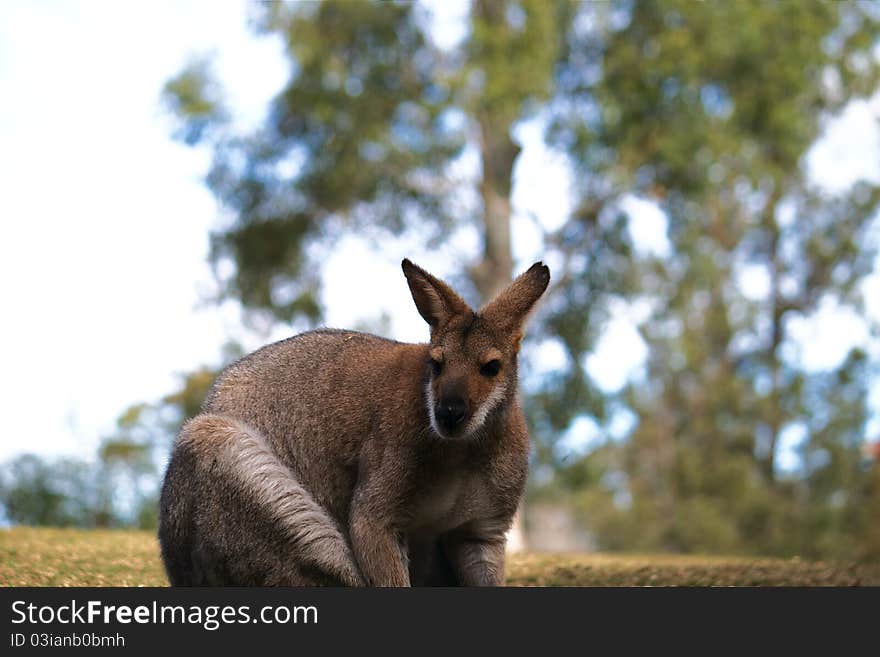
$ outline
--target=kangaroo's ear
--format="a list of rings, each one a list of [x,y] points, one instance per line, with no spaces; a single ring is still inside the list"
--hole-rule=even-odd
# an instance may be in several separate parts
[[[521,340],[523,327],[531,311],[548,286],[550,279],[550,272],[548,267],[541,262],[537,262],[517,278],[494,299],[483,308],[480,313],[487,321],[512,338],[517,349]]]
[[[416,306],[420,314],[433,330],[444,324],[451,317],[469,311],[467,304],[444,282],[430,274],[407,259],[403,259],[402,268]]]

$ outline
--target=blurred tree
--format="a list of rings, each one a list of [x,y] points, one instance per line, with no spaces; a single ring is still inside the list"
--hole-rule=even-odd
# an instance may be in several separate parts
[[[137,404],[130,407],[118,418],[116,432],[102,440],[97,453],[98,461],[97,476],[103,484],[101,506],[108,518],[117,518],[123,524],[135,524],[143,526],[142,521],[151,527],[155,525],[149,514],[144,515],[145,509],[156,501],[154,493],[156,468],[153,449],[158,437],[156,433],[157,425],[154,407],[147,404]],[[164,448],[166,443],[161,441]]]
[[[862,509],[864,519],[861,524],[863,529],[863,538],[859,546],[860,553],[858,556],[866,560],[880,561],[880,524],[877,520],[880,516],[880,442],[875,441],[867,446],[864,465],[868,470],[864,492],[865,503]]]
[[[180,389],[163,397],[159,405],[163,419],[163,426],[166,436],[175,436],[184,422],[198,413],[213,382],[222,367],[203,366],[194,371],[179,375],[181,384]],[[241,355],[240,350],[236,345],[232,350],[227,346],[223,360],[225,365]],[[168,447],[168,443],[164,443],[163,447]]]
[[[868,228],[877,211],[880,189],[864,182],[832,198],[810,184],[803,159],[829,117],[854,98],[877,90],[878,13],[869,6],[853,3],[738,2],[713,5],[676,0],[616,4],[607,14],[591,6],[585,8],[586,37],[573,33],[566,58],[553,134],[590,180],[583,202],[606,212],[628,192],[657,203],[668,220],[669,255],[633,258],[626,264],[652,311],[640,330],[651,351],[644,380],[626,390],[627,405],[638,415],[637,428],[612,459],[604,452],[587,458],[607,462],[606,487],[617,496],[589,494],[580,501],[608,524],[594,528],[605,545],[624,543],[632,549],[793,552],[852,555],[846,538],[857,534],[858,455],[867,420],[865,355],[857,350],[827,373],[808,372],[793,340],[792,325],[829,305],[863,316],[859,285],[874,265],[874,247]],[[781,471],[778,461],[781,438],[799,435],[803,460],[795,474]],[[744,284],[746,273],[763,284],[757,292]]]
[[[180,388],[152,404],[139,403],[130,407],[117,419],[117,433],[103,440],[98,451],[98,475],[106,484],[104,488],[108,495],[100,501],[103,508],[112,509],[113,517],[124,518],[124,523],[152,529],[158,525],[157,463],[164,463],[172,441],[185,421],[198,413],[214,379],[222,368],[203,366],[192,372],[180,375]],[[229,344],[224,347],[224,360],[227,361],[241,355],[239,345]]]
[[[173,113],[187,116],[188,120],[180,125],[173,137],[193,146],[206,138],[211,129],[222,125],[230,119],[221,97],[221,91],[212,79],[210,59],[205,58],[192,60],[174,79],[167,82],[165,88],[165,97]]]
[[[69,458],[49,460],[34,454],[24,454],[5,463],[0,472],[0,502],[6,520],[15,524],[94,527],[109,525],[109,518],[103,514],[105,509],[101,502],[102,492],[93,466],[87,462]]]
[[[510,237],[512,171],[520,149],[510,132],[517,122],[532,115],[549,96],[568,4],[533,1],[479,0],[473,3],[469,38],[451,53],[436,48],[426,29],[428,17],[418,4],[326,1],[315,3],[269,3],[254,5],[256,30],[282,38],[291,62],[291,77],[273,102],[265,124],[252,134],[240,135],[223,129],[225,113],[204,59],[198,59],[166,84],[164,98],[180,120],[180,136],[191,143],[206,138],[215,156],[207,181],[214,194],[235,214],[232,225],[214,233],[212,259],[235,264],[223,290],[251,310],[266,311],[281,321],[318,318],[316,263],[308,263],[308,243],[331,240],[341,226],[356,231],[379,227],[394,235],[414,226],[424,231],[426,245],[446,238],[453,226],[474,222],[481,228],[483,255],[470,269],[472,282],[484,300],[510,281],[513,266]],[[461,186],[449,167],[466,146],[476,149],[482,166],[476,188],[482,203],[475,216],[462,216],[454,192]]]

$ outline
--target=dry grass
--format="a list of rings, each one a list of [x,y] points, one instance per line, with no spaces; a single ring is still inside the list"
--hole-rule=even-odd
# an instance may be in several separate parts
[[[523,586],[753,586],[880,585],[880,564],[839,564],[793,560],[661,555],[557,554],[524,554],[511,556],[508,567],[508,584]],[[159,557],[155,535],[148,532],[121,530],[81,530],[20,527],[0,531],[0,586],[166,586],[167,582]]]
[[[88,530],[19,527],[0,531],[0,586],[166,586],[167,582],[159,556],[157,539],[152,533],[126,530]]]
[[[556,554],[533,554],[513,555],[508,568],[508,584],[523,586],[860,586],[880,584],[880,564],[851,564],[760,558],[680,555]]]

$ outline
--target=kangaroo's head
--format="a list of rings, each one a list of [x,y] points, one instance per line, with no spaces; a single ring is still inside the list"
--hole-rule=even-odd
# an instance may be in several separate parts
[[[405,259],[402,266],[418,311],[430,326],[429,356],[425,364],[427,380],[426,389],[427,410],[431,426],[438,435],[444,438],[464,438],[472,435],[482,427],[492,412],[500,408],[515,394],[517,379],[517,356],[526,319],[537,301],[546,289],[550,279],[549,269],[542,263],[535,263],[478,312],[473,311],[447,284]]]

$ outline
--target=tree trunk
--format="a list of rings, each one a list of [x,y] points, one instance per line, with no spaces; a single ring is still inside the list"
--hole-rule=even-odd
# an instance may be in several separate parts
[[[513,264],[511,241],[511,204],[512,172],[515,161],[521,149],[510,137],[510,126],[494,126],[487,118],[479,120],[482,169],[480,192],[484,208],[483,221],[483,236],[484,252],[482,260],[471,269],[471,277],[485,304],[509,284],[512,278]],[[522,551],[526,549],[526,541],[521,519],[523,512],[521,505],[508,536],[508,551]]]
[[[776,450],[783,422],[781,399],[782,376],[779,351],[783,336],[782,317],[785,311],[781,289],[781,276],[780,231],[776,221],[776,211],[780,198],[778,191],[774,191],[765,210],[764,223],[765,229],[770,232],[769,257],[770,270],[771,338],[768,354],[771,372],[772,386],[770,405],[770,438],[769,453],[765,461],[765,476],[772,487],[775,483]]]
[[[471,277],[485,303],[489,301],[511,281],[513,266],[511,242],[511,203],[510,199],[513,166],[521,148],[511,140],[508,126],[498,127],[492,125],[487,118],[479,121],[482,176],[480,191],[484,211],[483,218],[483,259],[471,269]]]

